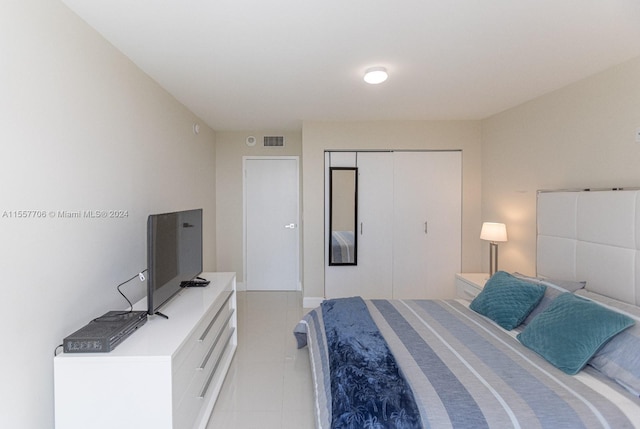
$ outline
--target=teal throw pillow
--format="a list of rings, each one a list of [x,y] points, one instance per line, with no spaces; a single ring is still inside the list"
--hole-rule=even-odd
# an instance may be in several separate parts
[[[511,330],[520,325],[527,316],[541,300],[546,290],[546,286],[521,280],[503,271],[498,271],[488,280],[480,294],[470,304],[471,309],[489,318],[505,329]]]
[[[523,331],[517,337],[520,342],[543,357],[552,364],[567,374],[573,375],[579,372],[599,349],[617,334],[633,325],[635,320],[625,315],[606,308],[596,303],[569,293],[563,293],[551,303],[547,309],[531,321]]]

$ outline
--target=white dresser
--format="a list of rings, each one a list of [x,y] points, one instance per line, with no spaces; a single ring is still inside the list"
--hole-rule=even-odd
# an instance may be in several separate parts
[[[75,354],[63,353],[54,358],[55,397],[55,428],[60,429],[141,428],[172,429],[205,428],[237,346],[236,286],[234,273],[204,273],[200,276],[212,280],[210,286],[184,289],[160,310],[169,318],[151,316],[148,322],[110,353]],[[145,310],[146,298],[134,305],[135,310]]]
[[[489,277],[489,273],[458,273],[456,276],[456,297],[469,300],[473,300],[482,290]]]

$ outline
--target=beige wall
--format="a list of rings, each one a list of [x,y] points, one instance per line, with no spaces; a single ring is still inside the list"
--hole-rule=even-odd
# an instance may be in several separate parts
[[[374,149],[461,149],[463,154],[463,214],[462,237],[462,267],[464,271],[477,271],[480,267],[480,242],[478,238],[480,233],[481,149],[481,126],[479,121],[378,121],[374,122],[304,122],[303,127],[303,190],[304,246],[303,285],[305,298],[324,297],[324,150],[347,149],[359,150]]]
[[[482,220],[507,223],[509,242],[500,244],[500,269],[535,274],[535,217],[536,191],[540,189],[631,187],[640,187],[640,143],[635,142],[634,133],[640,126],[640,57],[494,116],[483,121],[482,180]],[[488,246],[483,246],[483,268],[488,270]]]
[[[216,136],[216,180],[217,210],[217,266],[219,271],[232,271],[237,273],[237,279],[241,288],[244,281],[243,248],[243,174],[242,169],[244,156],[300,156],[302,151],[302,139],[300,131],[255,130],[250,131],[217,131]],[[272,136],[281,135],[285,137],[285,147],[262,147],[263,136]],[[247,136],[255,136],[258,142],[252,147],[247,146],[246,141]]]
[[[116,286],[146,268],[146,223],[148,214],[198,207],[204,208],[204,269],[215,270],[215,133],[201,122],[201,133],[195,136],[191,128],[198,119],[60,2],[45,0],[0,1],[0,184],[0,252],[3,308],[0,314],[3,342],[10,346],[1,355],[2,381],[0,385],[0,428],[45,429],[54,427],[53,352],[63,338],[107,311],[128,307],[117,291]],[[58,211],[123,210],[124,218],[59,218]],[[134,302],[146,295],[146,284],[136,279],[121,288]],[[10,214],[24,209],[44,212],[47,217],[15,218]]]

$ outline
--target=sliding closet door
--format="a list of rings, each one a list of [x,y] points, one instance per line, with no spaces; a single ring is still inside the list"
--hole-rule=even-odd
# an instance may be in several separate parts
[[[420,298],[451,298],[455,295],[454,274],[460,271],[461,249],[461,152],[454,151],[444,152],[394,152],[394,190],[393,215],[394,219],[393,256],[393,299]]]
[[[359,270],[358,265],[329,265],[329,231],[331,230],[330,219],[330,211],[331,207],[330,200],[331,193],[330,188],[330,167],[345,168],[356,168],[357,152],[327,152],[325,155],[325,298],[339,298],[360,295]],[[360,246],[358,243],[358,264],[360,263]]]
[[[455,273],[460,272],[461,250],[461,152],[457,151],[427,152],[369,152],[331,153],[326,156],[327,175],[331,166],[358,166],[358,255],[357,266],[332,266],[325,263],[325,297],[332,298],[359,295],[365,298],[451,298],[455,296]],[[326,239],[325,252],[329,248]]]
[[[359,247],[358,251],[359,267],[359,295],[372,299],[392,299],[393,219],[393,154],[389,152],[359,152],[357,159],[359,178],[358,204],[359,210]]]

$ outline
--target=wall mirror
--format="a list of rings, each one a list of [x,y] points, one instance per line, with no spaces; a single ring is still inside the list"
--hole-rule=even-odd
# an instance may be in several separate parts
[[[357,218],[357,168],[347,167],[330,167],[330,194],[329,265],[357,265],[357,236],[356,232]]]

